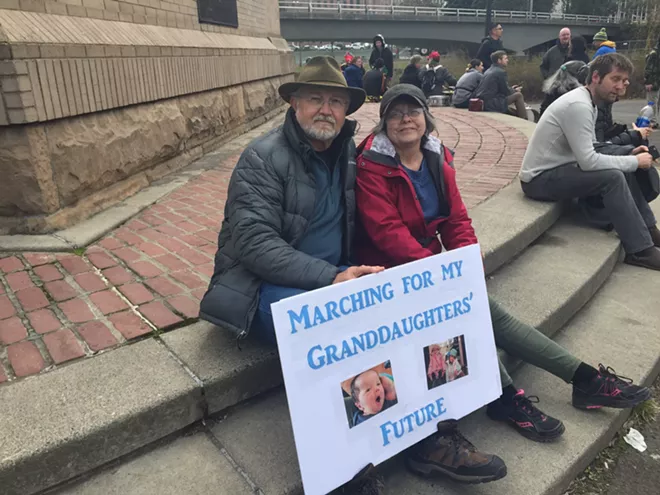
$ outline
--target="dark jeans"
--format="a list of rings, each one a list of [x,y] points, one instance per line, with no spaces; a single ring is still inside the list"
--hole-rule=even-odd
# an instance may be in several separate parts
[[[558,201],[576,198],[586,198],[592,196],[602,196],[605,214],[615,229],[627,253],[637,253],[654,245],[648,229],[656,224],[656,219],[645,198],[633,173],[627,173],[614,169],[591,171],[586,172],[579,168],[578,163],[563,165],[544,172],[527,183],[521,182],[522,188],[526,196],[543,201]]]
[[[511,355],[549,372],[565,381],[570,382],[581,361],[533,327],[524,324],[508,313],[494,300],[489,297],[489,303],[496,345]],[[280,300],[307,292],[304,290],[285,287],[263,283],[260,290],[260,297],[258,309],[254,319],[251,331],[256,337],[271,344],[275,344],[276,340],[270,305]],[[514,383],[502,362],[498,358],[502,386],[505,387]]]

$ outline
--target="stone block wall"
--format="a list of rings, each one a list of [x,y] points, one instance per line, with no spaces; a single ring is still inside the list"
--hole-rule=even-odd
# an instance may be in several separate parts
[[[0,234],[48,232],[66,227],[126,198],[167,173],[182,167],[223,139],[263,121],[264,117],[281,108],[276,87],[293,77],[294,63],[285,41],[280,38],[277,0],[238,0],[238,29],[198,22],[195,0],[126,0],[0,0],[0,169],[7,180],[0,182]]]

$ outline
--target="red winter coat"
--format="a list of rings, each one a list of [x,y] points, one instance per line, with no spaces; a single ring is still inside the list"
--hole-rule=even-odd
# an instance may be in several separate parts
[[[431,136],[423,142],[423,152],[440,197],[442,215],[437,219],[426,223],[413,185],[405,171],[398,164],[394,147],[385,134],[369,135],[358,148],[356,198],[359,226],[356,230],[356,243],[355,250],[357,261],[364,264],[390,267],[421,259],[441,252],[443,246],[450,250],[474,244],[478,242],[456,183],[452,153],[436,138]]]

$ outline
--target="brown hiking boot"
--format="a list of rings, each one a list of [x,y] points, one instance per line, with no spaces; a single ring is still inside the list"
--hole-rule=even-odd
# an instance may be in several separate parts
[[[384,485],[382,479],[377,475],[376,470],[373,464],[369,464],[355,476],[352,480],[332,492],[337,495],[382,495],[383,493]]]
[[[457,421],[452,420],[438,423],[438,432],[429,437],[412,447],[406,459],[409,469],[415,473],[424,476],[439,474],[447,476],[455,481],[467,483],[481,483],[493,481],[503,478],[507,473],[506,465],[502,459],[494,455],[481,453],[459,432]]]
[[[632,254],[626,254],[624,261],[626,263],[632,265],[660,271],[660,249],[654,247],[650,247],[640,252]]]

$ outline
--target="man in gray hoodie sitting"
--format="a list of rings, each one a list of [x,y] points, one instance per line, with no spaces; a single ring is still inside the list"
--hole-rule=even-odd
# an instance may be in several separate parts
[[[595,123],[598,112],[598,105],[602,103],[613,103],[624,90],[633,71],[633,64],[622,54],[611,53],[597,57],[591,64],[586,86],[577,88],[561,96],[543,114],[533,134],[524,157],[520,177],[523,191],[530,198],[546,201],[556,201],[594,196],[602,196],[605,212],[621,240],[626,253],[626,263],[660,271],[660,231],[656,226],[656,220],[635,178],[634,172],[639,169],[649,169],[654,161],[646,146],[638,146],[627,156],[612,156],[598,153],[595,148]]]

